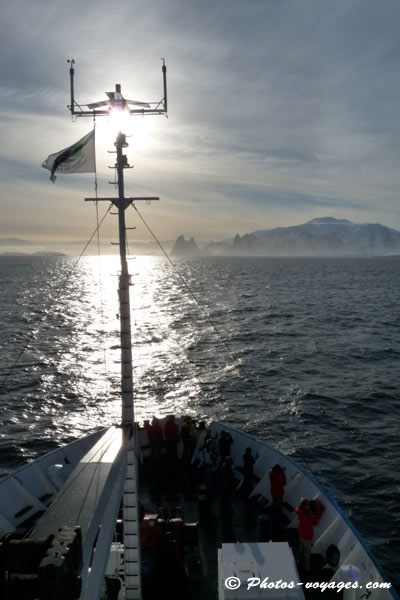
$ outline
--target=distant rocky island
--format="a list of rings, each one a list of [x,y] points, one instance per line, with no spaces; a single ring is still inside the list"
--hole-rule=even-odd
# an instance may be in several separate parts
[[[208,242],[191,238],[187,241],[182,233],[175,240],[167,240],[162,242],[164,248],[171,256],[185,258],[207,256],[269,256],[273,257],[310,256],[400,256],[400,232],[378,223],[367,223],[357,224],[345,219],[339,219],[331,217],[319,217],[299,225],[258,230],[251,233],[240,234],[218,241]],[[65,252],[76,255],[83,242],[66,243],[62,247],[63,252],[49,250],[32,252],[34,248],[32,242],[17,238],[0,238],[0,256],[66,256]],[[160,254],[157,242],[140,242],[129,245],[131,252],[140,255],[155,255]],[[109,253],[109,247],[106,243],[103,249],[104,253]],[[55,241],[53,248],[59,247]],[[52,247],[49,243],[47,247]]]
[[[62,252],[51,250],[41,250],[33,251],[35,244],[29,241],[19,238],[0,238],[0,248],[4,248],[4,251],[0,252],[0,256],[16,256],[14,257],[23,256],[44,256],[42,257],[51,256],[67,256]],[[20,248],[25,248],[25,251],[18,249]]]
[[[194,239],[192,238],[187,242],[182,234],[176,240],[172,248],[171,252],[171,256],[180,257],[189,257],[198,256],[200,253],[199,249]]]
[[[400,255],[400,232],[377,223],[373,224],[369,223],[357,224],[345,219],[338,219],[331,217],[323,217],[314,219],[303,224],[266,230],[260,230],[225,240],[204,244],[199,248],[193,238],[186,243],[183,235],[179,236],[175,243],[171,254],[175,256],[313,256],[375,256]]]
[[[67,256],[63,253],[54,251],[39,251],[37,252],[32,253],[20,252],[4,252],[0,253],[0,256],[15,257],[20,257],[35,256],[50,257]]]

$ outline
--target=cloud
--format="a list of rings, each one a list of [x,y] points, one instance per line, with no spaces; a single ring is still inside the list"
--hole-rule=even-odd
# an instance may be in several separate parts
[[[90,192],[91,178],[58,177],[56,186],[48,186],[48,173],[40,169],[41,161],[49,154],[69,145],[91,128],[90,119],[72,123],[65,105],[70,104],[68,58],[76,59],[75,84],[76,98],[81,104],[105,98],[104,92],[120,82],[126,96],[153,101],[162,99],[161,56],[168,60],[169,120],[156,117],[146,146],[133,137],[127,154],[135,169],[127,175],[127,189],[162,196],[154,226],[170,239],[183,232],[202,237],[222,237],[237,230],[260,228],[262,220],[275,226],[301,222],[315,216],[313,210],[344,218],[377,221],[400,228],[398,201],[399,124],[397,101],[400,83],[397,76],[400,48],[397,26],[400,10],[397,0],[378,5],[374,0],[338,0],[334,3],[309,0],[253,1],[247,4],[234,0],[218,1],[172,0],[167,3],[124,0],[115,8],[103,0],[82,3],[72,0],[66,8],[55,2],[19,0],[3,8],[1,29],[0,88],[1,177],[2,231],[19,235],[14,209],[38,210],[48,196],[57,196],[64,236],[77,237],[70,208],[71,195],[78,204]],[[97,150],[100,194],[110,195],[110,160],[104,140]],[[50,235],[55,220],[49,211],[39,221],[33,213],[34,235]],[[81,215],[77,227],[81,236],[85,218]]]

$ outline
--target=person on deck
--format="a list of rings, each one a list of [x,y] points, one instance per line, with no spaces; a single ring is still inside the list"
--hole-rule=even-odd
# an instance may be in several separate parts
[[[310,572],[310,564],[312,540],[314,535],[314,527],[319,521],[325,509],[321,503],[317,501],[310,502],[308,498],[304,497],[300,499],[300,504],[295,508],[298,524],[297,528],[300,545],[299,567],[305,572]]]
[[[186,462],[190,463],[192,458],[195,447],[195,440],[194,436],[196,432],[195,428],[190,417],[184,417],[184,423],[181,428],[181,432],[180,433],[183,444],[183,457]]]
[[[286,477],[283,468],[278,464],[270,469],[269,475],[271,487],[270,489],[272,498],[272,509],[276,516],[281,515],[283,497],[284,495],[284,487],[286,484]]]
[[[253,483],[253,467],[256,459],[252,456],[251,447],[247,447],[243,455],[243,489],[246,494],[248,494],[251,492]]]
[[[200,453],[201,457],[201,462],[200,466],[202,467],[204,476],[204,482],[207,488],[207,492],[210,496],[213,490],[214,478],[214,472],[216,471],[217,465],[218,456],[214,450],[214,444],[213,440],[209,438],[206,442],[201,449]]]
[[[230,456],[230,450],[232,443],[233,445],[233,439],[229,432],[223,431],[221,431],[218,441],[218,446],[220,455],[220,459],[221,465],[224,461],[225,457]]]
[[[153,417],[151,424],[148,429],[148,437],[151,450],[152,458],[158,460],[161,453],[161,449],[163,441],[163,433],[158,420],[156,417]]]
[[[230,502],[233,490],[234,483],[233,461],[231,456],[226,456],[222,465],[221,472],[221,476],[222,506],[223,510],[230,512],[232,510]]]
[[[171,460],[176,460],[178,455],[177,454],[177,446],[180,439],[179,430],[178,426],[175,422],[175,418],[174,415],[170,415],[164,427],[164,432],[166,443],[167,457]]]

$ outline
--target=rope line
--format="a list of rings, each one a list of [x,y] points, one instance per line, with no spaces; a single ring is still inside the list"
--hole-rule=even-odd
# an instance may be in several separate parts
[[[25,343],[14,362],[11,366],[1,382],[0,387],[4,387],[10,376],[22,357],[34,336],[43,324],[48,316],[50,310],[55,304],[70,278],[74,272],[82,257],[85,252],[110,211],[112,206],[111,203],[106,212],[98,225],[84,247],[81,253],[74,263],[71,269],[62,282],[60,283],[55,292],[55,296],[50,300],[45,309],[43,315],[36,326],[31,331]]]
[[[250,385],[258,397],[264,404],[275,422],[283,432],[295,452],[299,450],[293,440],[291,435],[287,432],[275,414],[268,400],[263,395],[243,365],[241,361],[236,355],[212,318],[207,311],[202,305],[182,274],[180,273],[175,264],[168,255],[164,248],[144,218],[139,211],[133,202],[132,206],[135,210],[138,216],[149,232],[166,258],[188,293],[212,327],[223,345],[232,359],[236,367],[241,373],[243,377]],[[303,462],[310,472],[312,472],[311,468],[303,458]]]
[[[101,273],[102,273],[101,266],[101,259],[100,236],[99,213],[98,207],[99,203],[97,199],[97,181],[96,183],[96,199],[95,206],[96,204],[97,245],[98,267],[99,286],[100,300],[100,311],[102,330],[102,336],[101,334],[103,356],[104,372],[105,379],[106,385],[106,394],[108,395],[109,390],[108,381],[108,368],[106,352],[105,337],[105,327],[104,306],[103,285]]]
[[[107,364],[105,342],[104,333],[105,329],[104,308],[103,290],[101,272],[101,260],[100,237],[99,212],[98,191],[97,165],[96,156],[96,146],[94,143],[94,155],[95,157],[94,162],[95,166],[94,181],[95,198],[96,218],[97,246],[98,263],[99,281],[100,303],[100,309],[102,329],[102,337],[101,335],[102,343],[103,355],[104,373],[106,385],[106,394],[108,395],[109,388],[108,385],[108,368]],[[94,120],[94,128],[96,131],[96,120],[94,115],[93,122]]]

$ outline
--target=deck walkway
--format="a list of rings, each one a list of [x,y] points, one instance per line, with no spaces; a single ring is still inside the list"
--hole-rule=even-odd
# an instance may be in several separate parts
[[[223,499],[218,470],[215,477],[212,492],[208,501],[199,502],[199,486],[203,483],[201,470],[194,466],[177,461],[173,464],[169,463],[166,456],[162,455],[157,463],[148,457],[141,468],[139,497],[145,513],[159,514],[167,511],[171,517],[181,515],[186,523],[198,522],[198,550],[191,549],[186,552],[184,563],[186,568],[174,571],[166,553],[155,571],[153,559],[153,575],[144,581],[144,600],[166,597],[168,587],[170,596],[177,600],[218,600],[218,578],[217,549],[224,543],[247,542],[288,541],[296,558],[298,551],[297,530],[285,528],[286,523],[278,523],[272,518],[270,508],[261,506],[255,499],[249,500],[241,490],[234,490],[228,499]],[[323,569],[322,557],[312,556],[312,573],[306,578],[301,572],[302,581],[329,581],[333,571]],[[307,600],[319,597],[322,592],[304,589]],[[342,594],[335,591],[333,595],[329,590],[324,592],[324,599],[334,598],[340,600]],[[144,549],[142,561],[147,562],[150,555],[154,560],[154,550]]]

